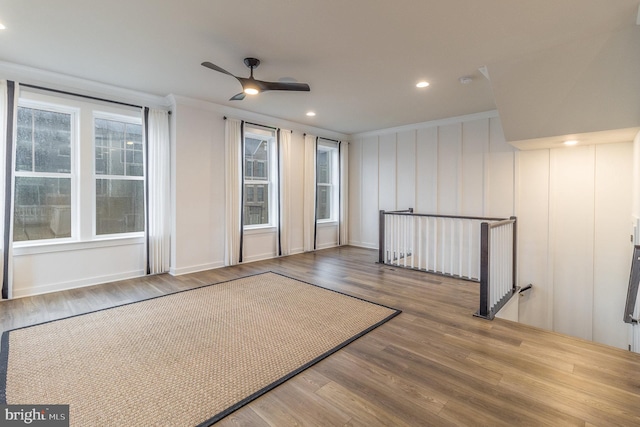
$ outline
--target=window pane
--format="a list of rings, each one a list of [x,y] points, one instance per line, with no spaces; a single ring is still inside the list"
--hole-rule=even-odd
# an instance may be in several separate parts
[[[95,118],[95,162],[96,174],[103,175],[144,176],[143,159],[142,126],[138,124],[134,124],[111,120]]]
[[[246,137],[245,140],[245,179],[249,179],[268,180],[268,164],[269,160],[268,141]]]
[[[322,150],[317,152],[317,183],[331,184],[331,152]]]
[[[20,177],[15,177],[14,241],[36,240],[71,237],[71,178]]]
[[[135,232],[144,231],[144,203],[143,180],[100,179],[96,179],[96,235]]]
[[[245,183],[244,200],[244,225],[260,225],[269,224],[269,211],[268,184],[256,184],[246,185]]]
[[[272,139],[269,137],[261,138],[260,136],[251,135],[245,136],[244,143],[244,179],[243,210],[244,208],[243,220],[245,226],[269,225],[271,221],[270,214],[269,186],[271,183],[270,168],[272,145]]]
[[[331,219],[331,186],[323,185],[317,185],[317,219],[322,220]]]
[[[16,171],[67,173],[71,172],[71,115],[57,112],[20,107],[18,108],[17,129]]]

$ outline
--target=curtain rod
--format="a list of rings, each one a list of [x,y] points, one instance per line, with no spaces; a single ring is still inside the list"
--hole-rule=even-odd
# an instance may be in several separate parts
[[[247,124],[255,126],[257,126],[273,130],[279,130],[279,128],[271,126],[264,125],[247,121],[243,120],[244,123]],[[227,120],[227,116],[223,116],[224,120]]]
[[[92,96],[71,92],[40,86],[22,83],[20,83],[20,86],[41,90],[67,95],[93,100],[105,102],[125,106],[136,108],[144,108],[140,105],[133,104]],[[168,114],[171,114],[171,111],[168,111]]]
[[[342,143],[342,141],[319,136],[316,138],[322,139],[333,142],[338,143]],[[306,132],[305,134],[304,132],[303,136],[307,136]]]
[[[341,141],[333,139],[322,137],[318,137],[321,139],[322,139],[333,142],[337,143],[341,143]]]

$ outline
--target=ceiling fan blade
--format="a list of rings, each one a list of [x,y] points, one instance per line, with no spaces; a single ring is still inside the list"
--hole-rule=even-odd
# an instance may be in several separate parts
[[[253,71],[260,63],[260,61],[254,58],[245,58],[245,64],[251,69],[251,73],[248,78],[236,76],[222,68],[208,61],[202,62],[201,65],[218,72],[232,76],[239,81],[243,88],[243,92],[240,93],[233,96],[230,100],[243,100],[245,97],[245,93],[253,94],[252,92],[256,93],[273,90],[286,91],[310,91],[309,85],[305,83],[289,82],[272,82],[257,80],[253,77]]]
[[[213,70],[229,75],[235,77],[234,75],[220,67],[210,62],[206,61],[201,64],[202,65]]]
[[[257,81],[260,85],[263,91],[272,90],[297,91],[310,91],[309,85],[305,83],[283,82],[273,82]]]

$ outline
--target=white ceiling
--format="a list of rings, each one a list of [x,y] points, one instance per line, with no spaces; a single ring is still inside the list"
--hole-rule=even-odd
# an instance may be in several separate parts
[[[639,0],[384,0],[192,0],[170,1],[146,0],[115,0],[96,2],[81,0],[0,0],[0,21],[8,28],[0,33],[0,60],[162,96],[173,94],[209,101],[346,134],[363,132],[496,109],[491,83],[477,69],[488,64],[502,64],[562,45],[616,32],[635,26]],[[249,75],[242,58],[253,56],[263,61],[255,73],[257,79],[275,81],[286,77],[311,84],[311,93],[269,92],[241,101],[228,101],[241,87],[232,77],[201,67],[200,63],[208,60],[236,75]],[[427,79],[432,85],[423,91],[415,88],[416,81]],[[462,76],[474,77],[471,83],[463,86],[457,79]],[[316,110],[316,118],[305,117],[307,110]]]

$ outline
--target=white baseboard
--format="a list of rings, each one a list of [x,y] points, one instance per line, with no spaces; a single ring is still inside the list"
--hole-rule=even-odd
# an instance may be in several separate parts
[[[379,249],[377,244],[368,243],[362,242],[349,241],[348,245],[356,247],[366,248],[369,249],[373,249],[377,250]]]
[[[171,267],[169,271],[169,274],[176,276],[192,273],[224,267],[224,261],[216,261],[218,262],[197,265],[193,266],[177,268]]]
[[[144,276],[146,271],[142,270],[135,270],[133,271],[126,272],[110,275],[100,276],[89,278],[84,278],[80,280],[44,285],[26,288],[13,288],[12,298],[17,298],[37,295],[60,291],[73,289],[112,282],[116,281],[129,279]]]

